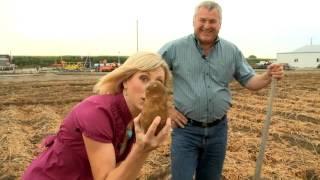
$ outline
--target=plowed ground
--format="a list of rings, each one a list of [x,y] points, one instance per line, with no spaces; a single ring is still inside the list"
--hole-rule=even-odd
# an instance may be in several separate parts
[[[72,107],[86,97],[92,94],[92,87],[100,76],[40,74],[36,76],[0,76],[0,180],[19,179],[25,168],[35,156],[38,145],[43,137],[51,133],[55,133],[64,117]],[[277,83],[277,90],[273,105],[272,122],[270,126],[268,140],[262,172],[262,176],[268,179],[320,179],[320,71],[302,72],[287,72],[284,80]],[[233,94],[233,105],[228,115],[229,121],[229,134],[227,156],[225,162],[223,174],[223,179],[251,179],[254,173],[256,159],[259,149],[262,128],[265,118],[269,88],[255,92],[245,90],[236,83],[232,83],[231,87]],[[140,179],[168,179],[170,155],[170,138],[168,143],[159,148],[150,155],[140,174]]]

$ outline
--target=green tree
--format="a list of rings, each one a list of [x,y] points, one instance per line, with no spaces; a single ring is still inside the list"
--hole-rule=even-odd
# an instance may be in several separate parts
[[[251,59],[255,59],[258,58],[254,55],[251,55],[247,58]]]

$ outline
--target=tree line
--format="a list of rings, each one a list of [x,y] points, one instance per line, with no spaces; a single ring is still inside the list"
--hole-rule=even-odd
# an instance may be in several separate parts
[[[109,63],[115,62],[118,63],[118,60],[122,65],[128,57],[129,56],[13,56],[12,59],[12,63],[15,64],[19,68],[34,67],[38,66],[43,67],[49,67],[55,64],[61,63],[61,61],[70,62],[70,63],[83,62],[83,63],[87,61],[88,63],[88,61],[94,64],[95,63],[99,63],[105,60]]]
[[[72,63],[79,62],[84,62],[88,61],[94,64],[94,63],[98,63],[104,61],[102,60],[107,60],[108,64],[113,62],[118,63],[118,60],[122,65],[128,57],[129,56],[14,56],[11,62],[21,68],[28,67],[34,67],[38,66],[43,67],[49,67],[53,65],[53,64],[57,64],[61,62],[61,60]],[[250,55],[247,59],[246,57],[247,62],[252,66],[253,66],[261,61],[267,61],[272,59],[261,58],[257,58],[257,57],[253,55]]]

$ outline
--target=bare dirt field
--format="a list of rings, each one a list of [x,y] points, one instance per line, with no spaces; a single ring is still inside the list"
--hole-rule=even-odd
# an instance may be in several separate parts
[[[74,105],[86,97],[92,94],[92,87],[101,75],[58,75],[46,73],[20,76],[0,75],[0,180],[19,179],[24,170],[34,157],[36,153],[37,147],[43,137],[51,133],[55,133],[64,117]],[[286,73],[285,79],[277,84],[277,90],[273,106],[272,122],[270,127],[264,162],[262,169],[262,176],[266,179],[307,179],[320,180],[320,71],[291,71]],[[252,179],[254,172],[256,159],[259,149],[262,129],[265,118],[269,88],[255,92],[251,92],[242,88],[236,83],[232,83],[231,87],[233,95],[233,105],[228,115],[229,121],[229,131],[228,148],[223,173],[223,179]],[[170,155],[170,139],[168,143],[159,148],[150,155],[141,172],[140,179],[167,179]]]

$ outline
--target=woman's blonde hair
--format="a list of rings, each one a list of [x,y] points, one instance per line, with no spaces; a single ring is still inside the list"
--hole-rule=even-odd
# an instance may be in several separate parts
[[[93,92],[100,94],[114,94],[122,92],[123,88],[123,82],[129,79],[133,75],[138,72],[146,72],[154,70],[160,67],[162,67],[165,73],[165,79],[164,84],[171,92],[171,81],[172,79],[170,71],[166,63],[159,54],[148,52],[138,52],[127,59],[124,64],[119,67],[106,75],[100,78],[100,79],[94,87]]]

